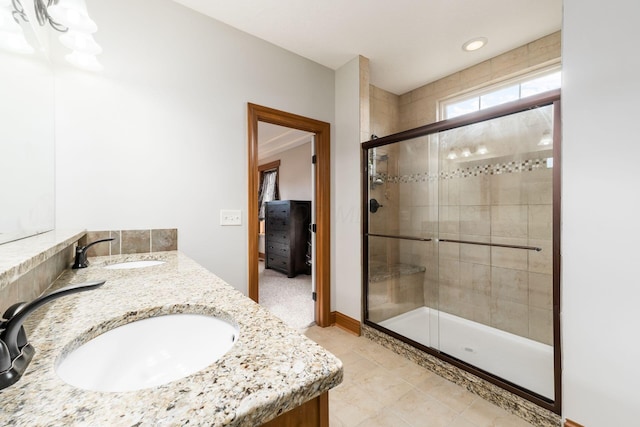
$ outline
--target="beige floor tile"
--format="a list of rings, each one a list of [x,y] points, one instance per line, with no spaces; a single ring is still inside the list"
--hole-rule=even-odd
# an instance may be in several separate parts
[[[476,425],[467,420],[463,417],[462,416],[458,416],[449,427],[477,427]],[[330,427],[334,427],[333,425]]]
[[[420,390],[426,393],[430,392],[435,388],[439,387],[449,382],[449,381],[435,374],[431,375],[427,375],[423,377],[420,381],[416,382],[415,386]]]
[[[407,423],[398,416],[383,409],[382,412],[375,417],[371,417],[366,419],[357,426],[359,427],[411,427],[411,425]],[[333,425],[330,427],[334,427]]]
[[[469,421],[478,427],[531,427],[531,424],[530,424],[499,407],[491,403],[478,398],[462,414],[462,417]]]
[[[532,427],[528,423],[500,408],[476,396],[459,386],[363,337],[357,337],[336,327],[324,328],[312,327],[305,332],[306,336],[322,345],[341,359],[344,367],[344,382],[329,392],[330,427],[433,427]]]
[[[400,378],[391,374],[381,366],[375,369],[366,373],[363,377],[356,380],[356,384],[360,385],[372,398],[376,400],[382,405],[386,405],[394,403],[401,397],[411,390],[417,390],[412,385]]]
[[[458,414],[450,408],[431,397],[423,394],[421,396],[419,391],[413,391],[408,393],[396,402],[390,410],[412,426],[419,427],[448,427],[457,418]]]
[[[456,413],[460,413],[467,409],[478,397],[457,384],[444,380],[446,381],[429,389],[425,392],[455,411]]]
[[[359,387],[349,387],[347,391],[338,396],[332,396],[337,390],[329,392],[330,400],[329,404],[331,413],[342,423],[347,426],[356,426],[368,418],[375,417],[381,412],[382,408],[375,399],[371,399],[369,395]]]
[[[343,363],[344,377],[344,381],[355,381],[362,378],[362,376],[380,367],[375,363],[354,352],[349,352],[337,357],[339,357]]]
[[[394,366],[388,368],[393,375],[396,375],[413,385],[417,386],[423,382],[428,382],[428,378],[440,377],[436,374],[421,366],[406,359],[405,359]]]

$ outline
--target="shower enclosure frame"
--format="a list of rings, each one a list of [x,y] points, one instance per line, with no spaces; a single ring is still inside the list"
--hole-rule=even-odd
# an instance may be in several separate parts
[[[437,122],[383,137],[373,139],[361,144],[362,226],[362,252],[363,262],[362,277],[363,295],[362,318],[365,325],[378,330],[440,359],[456,367],[466,371],[554,413],[560,415],[562,406],[560,308],[560,280],[561,262],[560,241],[561,211],[561,90],[557,89],[462,116]],[[368,239],[369,235],[369,191],[368,150],[390,144],[441,132],[550,105],[553,105],[553,177],[552,222],[553,238],[552,242],[553,276],[552,306],[553,324],[554,372],[554,399],[550,400],[479,368],[407,338],[368,320],[369,259]]]

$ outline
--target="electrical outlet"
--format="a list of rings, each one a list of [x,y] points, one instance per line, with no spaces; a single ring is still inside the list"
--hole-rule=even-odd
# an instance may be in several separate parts
[[[241,225],[241,210],[220,210],[220,225],[225,226],[237,226]]]

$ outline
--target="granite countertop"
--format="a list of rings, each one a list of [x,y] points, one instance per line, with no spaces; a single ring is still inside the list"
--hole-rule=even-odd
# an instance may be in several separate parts
[[[38,310],[29,326],[29,340],[37,351],[23,378],[14,385],[0,392],[1,405],[0,424],[11,426],[60,426],[79,425],[158,426],[163,425],[258,426],[338,385],[342,380],[342,362],[329,352],[285,324],[216,276],[178,251],[91,258],[90,268],[65,271],[55,284],[55,288],[92,280],[106,280],[106,284],[99,289],[63,297]],[[238,340],[229,352],[209,367],[187,377],[158,387],[129,392],[96,392],[79,389],[65,383],[56,374],[54,369],[59,356],[65,354],[97,335],[122,324],[148,317],[177,312],[213,314],[232,320],[239,328]],[[137,269],[111,270],[102,268],[107,264],[144,259],[161,259],[167,263],[157,266]]]

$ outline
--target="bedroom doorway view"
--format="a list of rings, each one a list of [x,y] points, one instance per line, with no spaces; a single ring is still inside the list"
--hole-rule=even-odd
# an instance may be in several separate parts
[[[304,328],[315,322],[319,327],[331,326],[330,297],[330,123],[266,107],[248,103],[248,234],[248,295],[255,301],[268,307],[295,328]],[[297,282],[306,280],[306,285],[299,285],[302,303],[297,303],[291,296],[298,294],[286,286],[273,285],[274,295],[269,295],[270,291],[264,284],[272,276],[278,277],[277,283],[293,286]],[[275,197],[276,192],[278,200],[262,203],[258,198]],[[269,237],[270,230],[277,232],[274,239]],[[264,254],[265,261],[259,261],[259,253]],[[259,244],[263,238],[262,251]],[[274,224],[270,225],[270,217]],[[312,164],[312,154],[315,160]]]
[[[304,329],[315,323],[313,292],[313,250],[312,233],[314,197],[313,166],[314,137],[313,133],[259,121],[258,126],[258,170],[259,174],[258,197],[258,218],[259,222],[258,251],[258,275],[259,303],[294,329]]]

